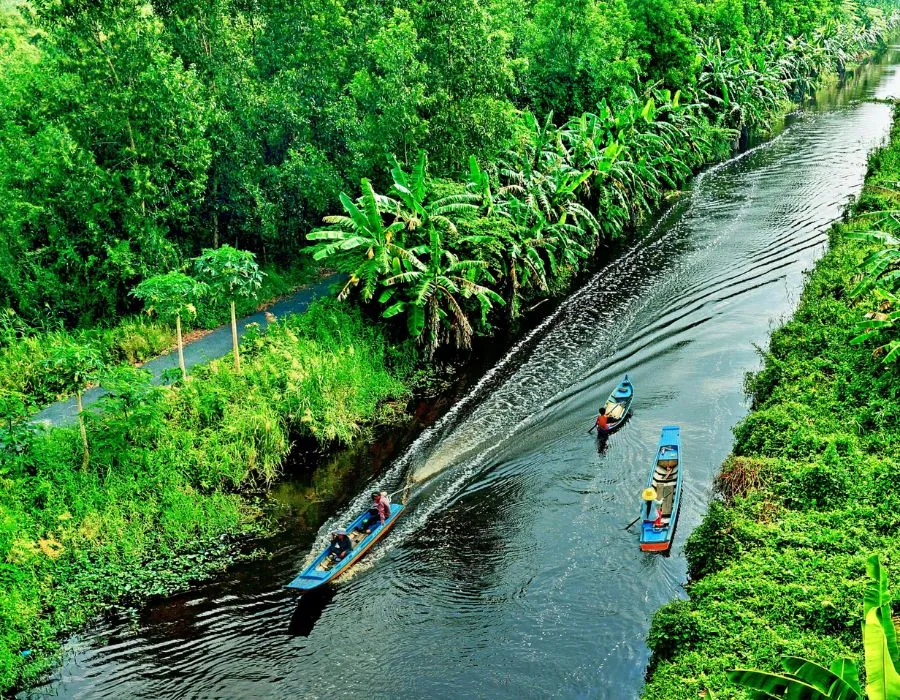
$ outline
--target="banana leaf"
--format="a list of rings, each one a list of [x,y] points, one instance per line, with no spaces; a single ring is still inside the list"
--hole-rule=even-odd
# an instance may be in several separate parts
[[[871,608],[862,624],[867,684],[866,689],[869,700],[894,700],[900,697],[900,677],[891,658],[886,631],[889,626],[893,631],[893,624],[890,617],[885,618],[882,613],[883,608]]]

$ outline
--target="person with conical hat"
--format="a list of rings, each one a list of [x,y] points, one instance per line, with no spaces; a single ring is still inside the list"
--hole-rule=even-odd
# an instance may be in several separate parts
[[[654,527],[661,528],[663,524],[662,517],[662,501],[658,497],[658,493],[654,487],[649,486],[642,490],[641,498],[645,502],[644,521],[653,521]],[[656,507],[656,519],[651,519],[652,509],[654,504]]]

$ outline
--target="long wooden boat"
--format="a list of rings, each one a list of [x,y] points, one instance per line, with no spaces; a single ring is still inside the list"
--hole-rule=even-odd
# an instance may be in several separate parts
[[[392,527],[404,509],[403,504],[390,504],[391,516],[367,534],[363,531],[362,526],[368,516],[368,510],[365,511],[346,527],[346,534],[350,537],[352,545],[350,552],[341,560],[336,561],[329,555],[330,545],[326,547],[315,559],[288,584],[286,588],[304,591],[312,590],[337,578],[350,568]]]
[[[670,549],[678,516],[681,498],[683,476],[680,426],[664,426],[662,431],[657,452],[646,487],[642,494],[643,501],[641,514],[642,522],[640,537],[640,547],[643,551],[666,552]]]
[[[607,426],[605,430],[597,426],[598,436],[611,434],[620,428],[627,420],[634,395],[634,388],[627,374],[608,397],[604,406],[607,419]]]

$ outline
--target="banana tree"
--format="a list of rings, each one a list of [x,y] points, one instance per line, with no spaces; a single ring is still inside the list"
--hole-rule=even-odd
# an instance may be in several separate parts
[[[383,207],[387,198],[377,194],[368,179],[361,179],[362,195],[355,203],[344,192],[339,196],[346,214],[327,216],[323,221],[333,226],[308,233],[307,238],[312,241],[322,241],[312,248],[314,260],[320,260],[359,249],[366,251],[361,261],[354,261],[349,271],[350,278],[339,294],[339,298],[345,299],[354,287],[361,285],[361,295],[364,301],[372,299],[381,278],[392,269],[395,261],[409,261],[409,254],[403,246],[403,233],[406,227],[403,221],[398,220],[386,225],[383,214]]]
[[[381,206],[405,224],[407,231],[420,234],[422,242],[430,240],[432,228],[456,233],[455,218],[462,216],[468,216],[477,212],[479,195],[471,192],[462,192],[434,198],[429,191],[427,170],[428,166],[427,154],[421,151],[408,174],[394,157],[390,158],[393,185],[391,191],[393,198],[385,197],[380,200]]]
[[[209,290],[206,285],[181,272],[174,271],[168,273],[156,275],[143,281],[132,290],[131,295],[145,302],[145,309],[148,314],[156,314],[166,320],[174,319],[176,326],[176,335],[179,364],[183,380],[188,378],[184,359],[182,331],[182,314],[196,315],[196,302]]]
[[[891,601],[886,573],[881,566],[878,555],[873,555],[867,562],[866,570],[870,580],[864,592],[862,628],[866,676],[865,695],[860,683],[858,669],[854,660],[847,658],[836,659],[828,667],[797,657],[788,656],[781,659],[783,673],[743,669],[728,671],[727,678],[734,684],[755,692],[761,697],[801,700],[870,700],[893,700],[900,697],[900,651],[897,640],[898,633],[891,618]]]
[[[470,155],[469,160],[469,172],[466,187],[469,192],[475,195],[479,198],[482,211],[485,216],[490,216],[494,213],[495,207],[494,195],[491,186],[491,179],[488,172],[481,169],[474,155]]]
[[[881,343],[874,352],[883,356],[883,362],[888,363],[900,360],[900,296],[897,292],[900,287],[900,237],[892,231],[863,231],[847,233],[847,237],[880,246],[861,262],[862,278],[851,292],[851,296],[858,297],[870,291],[877,305],[876,310],[869,312],[857,327],[858,335],[851,340],[851,344],[860,344],[875,338]],[[897,212],[873,212],[869,215],[884,215],[879,225],[897,229]]]
[[[238,250],[226,244],[216,249],[204,249],[199,257],[194,259],[195,267],[207,285],[213,298],[230,301],[232,337],[235,369],[240,373],[240,363],[235,302],[238,297],[250,298],[255,296],[260,287],[264,273],[258,268],[253,252]]]
[[[549,288],[547,281],[547,270],[556,271],[554,244],[543,236],[544,221],[529,227],[528,222],[518,223],[508,216],[493,218],[490,232],[468,235],[461,238],[460,243],[473,245],[480,259],[488,258],[490,269],[498,272],[495,276],[505,279],[507,288],[506,303],[511,321],[519,316],[519,304],[522,290],[535,289],[546,292]]]
[[[474,332],[465,303],[473,299],[478,302],[483,321],[494,304],[504,305],[503,297],[481,282],[493,282],[487,262],[478,260],[461,260],[451,251],[443,247],[439,231],[433,228],[430,233],[429,246],[421,246],[413,250],[412,270],[398,271],[383,281],[386,288],[379,298],[380,303],[390,304],[383,313],[383,317],[390,318],[405,313],[410,334],[426,345],[430,357],[441,345],[453,339],[456,349],[469,349]]]

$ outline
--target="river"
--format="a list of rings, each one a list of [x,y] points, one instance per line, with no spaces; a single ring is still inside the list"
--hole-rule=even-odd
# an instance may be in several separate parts
[[[705,511],[713,478],[732,445],[731,427],[747,413],[742,376],[760,364],[755,348],[796,306],[806,271],[827,246],[827,229],[862,186],[868,153],[885,140],[890,128],[891,106],[859,99],[900,95],[900,76],[894,51],[853,84],[794,116],[778,137],[702,174],[639,240],[593,276],[485,374],[471,391],[376,480],[357,484],[353,500],[323,526],[317,538],[362,505],[371,487],[397,488],[413,480],[407,511],[394,530],[349,576],[329,592],[300,600],[281,589],[310,555],[310,537],[280,540],[270,560],[238,568],[185,594],[151,604],[133,620],[102,623],[68,642],[66,660],[47,683],[27,697],[310,697],[532,697],[635,698],[640,692],[649,652],[644,641],[655,609],[685,592],[684,542]],[[640,554],[635,532],[622,529],[634,517],[662,424],[681,424],[686,488],[672,556]],[[601,449],[587,432],[599,403],[626,371],[635,383],[634,418]]]

